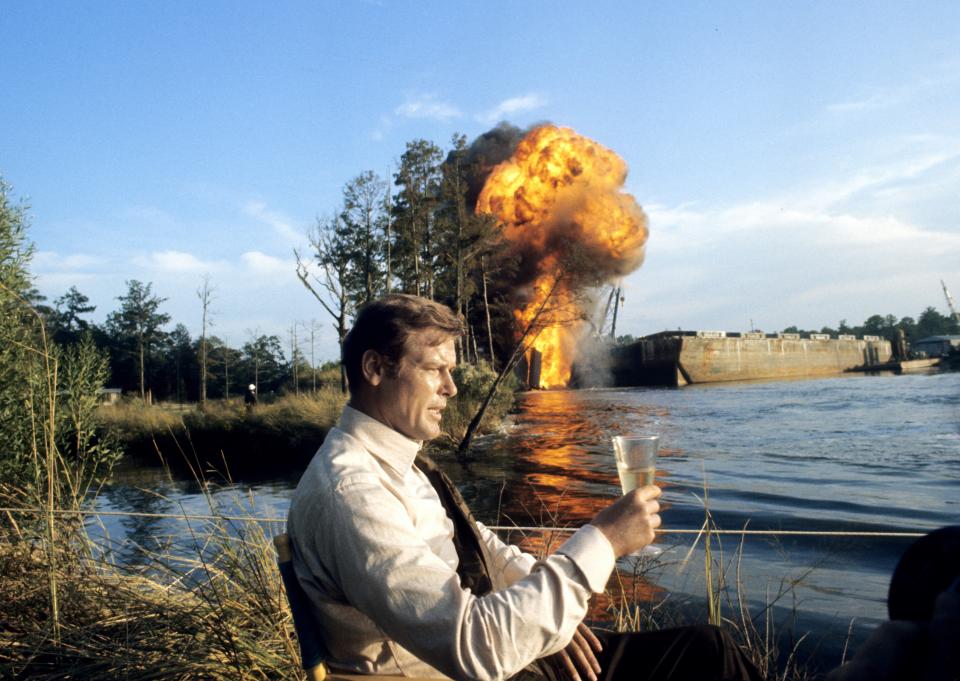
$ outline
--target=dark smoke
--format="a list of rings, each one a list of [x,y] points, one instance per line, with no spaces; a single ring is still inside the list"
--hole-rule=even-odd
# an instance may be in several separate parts
[[[545,123],[538,123],[524,129],[504,121],[476,138],[468,148],[465,158],[465,165],[471,169],[468,181],[467,204],[471,209],[475,208],[477,200],[487,178],[495,166],[511,157],[521,140],[534,128]]]

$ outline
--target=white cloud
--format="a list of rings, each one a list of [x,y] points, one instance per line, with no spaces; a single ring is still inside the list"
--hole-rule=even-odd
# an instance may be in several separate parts
[[[888,108],[909,102],[928,93],[939,93],[956,82],[960,77],[959,59],[951,58],[929,67],[924,73],[914,74],[908,77],[901,83],[881,87],[875,86],[864,87],[861,94],[854,98],[826,105],[826,112],[835,115],[843,115],[878,110]]]
[[[79,253],[66,255],[62,255],[54,251],[39,251],[34,254],[33,261],[33,266],[37,271],[50,270],[81,270],[93,268],[106,263],[106,259],[92,255]]]
[[[409,95],[406,100],[393,111],[396,116],[414,119],[429,119],[445,121],[462,116],[461,112],[455,105],[440,100],[433,94],[427,94]]]
[[[249,251],[244,253],[240,256],[244,269],[257,275],[280,276],[290,278],[295,277],[295,262],[292,260],[286,260],[268,255],[259,251]]]
[[[292,221],[286,216],[278,212],[269,210],[264,202],[256,201],[250,201],[245,204],[242,209],[245,214],[258,220],[270,226],[281,237],[291,245],[301,245],[306,241],[305,230],[295,228]]]
[[[770,331],[796,324],[810,328],[834,324],[843,317],[856,324],[875,313],[915,316],[928,305],[939,305],[939,278],[960,278],[960,229],[934,212],[932,220],[918,209],[915,192],[920,191],[924,203],[942,204],[953,196],[960,160],[955,143],[940,139],[940,154],[920,145],[889,163],[858,168],[844,176],[823,177],[813,186],[792,188],[779,194],[723,205],[681,204],[672,206],[656,203],[646,206],[651,232],[645,265],[626,279],[636,305],[624,318],[623,333],[644,333],[675,327],[736,330],[753,322]]]
[[[943,165],[960,160],[960,141],[943,139],[935,142],[937,149],[927,150],[932,144],[926,140],[906,141],[905,148],[899,149],[894,160],[886,163],[867,167],[847,178],[840,178],[834,182],[824,183],[818,188],[807,193],[804,204],[814,205],[835,204],[868,192],[885,190],[918,178]]]
[[[224,271],[229,265],[223,261],[203,260],[190,253],[173,250],[168,250],[151,253],[145,256],[138,256],[133,259],[134,265],[157,272],[176,274],[202,274],[211,272]]]
[[[475,118],[479,121],[489,124],[494,124],[512,115],[541,108],[547,104],[546,99],[537,93],[531,93],[525,95],[509,98],[501,102],[495,107],[488,111],[477,115]]]
[[[872,110],[884,108],[900,103],[903,99],[903,94],[889,91],[883,92],[878,91],[858,99],[849,100],[830,104],[826,107],[827,111],[834,114],[842,114],[868,110]]]

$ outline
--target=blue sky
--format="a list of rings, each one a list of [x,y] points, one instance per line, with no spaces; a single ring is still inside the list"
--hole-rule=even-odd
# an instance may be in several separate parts
[[[472,138],[503,119],[522,126],[545,120],[571,127],[619,153],[631,168],[627,186],[650,216],[646,263],[626,280],[620,331],[637,335],[673,328],[777,330],[791,324],[810,327],[860,322],[873,313],[915,316],[929,304],[945,312],[939,279],[960,292],[960,3],[830,3],[316,2],[0,2],[0,173],[32,206],[36,285],[52,299],[74,284],[97,305],[97,321],[114,308],[128,278],[151,281],[169,313],[196,333],[201,319],[196,291],[205,273],[216,288],[214,332],[238,346],[255,332],[284,334],[295,320],[322,325],[317,356],[337,355],[329,320],[293,275],[292,248],[306,245],[306,228],[337,207],[343,184],[364,170],[390,173],[408,140],[424,137],[446,147],[454,131]]]

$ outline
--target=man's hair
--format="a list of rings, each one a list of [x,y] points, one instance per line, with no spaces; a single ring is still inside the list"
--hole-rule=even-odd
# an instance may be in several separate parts
[[[391,371],[395,371],[405,351],[408,338],[412,333],[425,330],[436,331],[436,336],[427,341],[432,345],[437,345],[452,337],[459,337],[465,332],[462,320],[447,306],[418,296],[403,294],[391,294],[361,306],[353,326],[346,336],[343,344],[342,359],[352,395],[363,384],[362,359],[366,350],[374,350],[383,357]]]

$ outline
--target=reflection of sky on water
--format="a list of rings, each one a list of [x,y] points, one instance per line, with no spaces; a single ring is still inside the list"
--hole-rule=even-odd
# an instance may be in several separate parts
[[[161,468],[141,467],[127,462],[120,466],[110,484],[103,489],[96,502],[96,510],[130,512],[143,515],[107,515],[88,521],[89,534],[103,549],[107,557],[122,563],[141,563],[143,551],[156,555],[172,554],[194,556],[198,546],[204,545],[204,536],[211,527],[210,521],[186,517],[215,515],[263,518],[285,518],[292,486],[297,482],[286,478],[249,483],[218,480],[176,480]],[[243,522],[227,522],[222,525],[230,534],[242,530]],[[265,523],[271,535],[283,530],[283,524]],[[180,517],[150,517],[150,514],[174,515]]]

